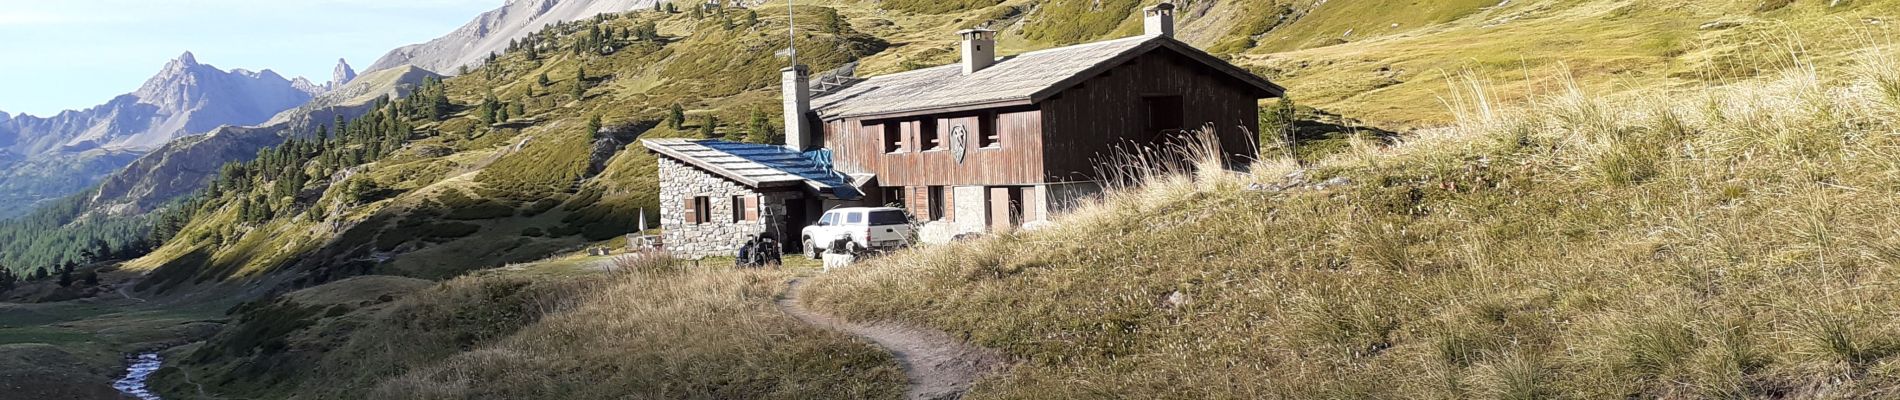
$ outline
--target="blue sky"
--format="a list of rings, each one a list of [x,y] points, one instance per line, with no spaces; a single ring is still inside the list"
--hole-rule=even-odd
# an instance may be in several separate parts
[[[199,62],[225,69],[273,70],[289,78],[303,76],[318,84],[329,80],[337,58],[345,58],[361,71],[390,49],[438,37],[470,21],[480,13],[501,6],[505,0],[0,0],[0,77],[0,112],[49,116],[62,110],[87,108],[134,90],[168,61],[190,50]]]

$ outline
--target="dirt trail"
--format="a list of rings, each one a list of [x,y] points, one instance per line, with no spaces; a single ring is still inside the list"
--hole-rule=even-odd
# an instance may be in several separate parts
[[[793,280],[785,294],[776,304],[789,315],[815,326],[842,332],[868,340],[893,353],[909,379],[906,399],[956,399],[961,397],[974,381],[1004,368],[1003,357],[996,351],[968,345],[937,331],[917,328],[887,322],[872,324],[853,323],[834,316],[813,311],[800,304],[803,280]]]

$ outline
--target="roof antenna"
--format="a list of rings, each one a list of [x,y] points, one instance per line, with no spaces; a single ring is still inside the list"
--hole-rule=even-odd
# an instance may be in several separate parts
[[[795,19],[793,5],[793,0],[787,0],[788,28],[788,51],[791,66],[795,67],[798,65],[797,60],[797,55],[795,45]]]

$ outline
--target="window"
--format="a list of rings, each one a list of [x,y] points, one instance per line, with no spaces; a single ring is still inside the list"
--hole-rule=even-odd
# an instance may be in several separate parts
[[[702,224],[711,222],[712,219],[710,198],[706,196],[698,196],[692,198],[686,206],[686,223],[693,224]]]
[[[747,220],[746,213],[745,196],[731,196],[731,221],[736,223],[745,221]]]
[[[977,139],[979,148],[999,148],[1001,145],[1001,134],[998,125],[998,121],[999,117],[997,113],[991,112],[978,115],[979,125]]]
[[[934,118],[926,118],[921,121],[919,130],[920,142],[924,151],[933,151],[945,149],[942,133],[938,130],[938,120]]]
[[[898,121],[892,121],[883,123],[883,128],[884,148],[887,153],[900,153],[904,151],[904,136],[902,130],[902,123]]]
[[[905,194],[905,188],[901,187],[888,187],[882,189],[883,198],[887,206],[899,208],[905,208],[907,201]]]
[[[926,217],[930,220],[940,220],[944,218],[946,209],[944,205],[945,189],[943,186],[930,186],[928,189],[928,199],[929,209]]]
[[[901,211],[874,211],[870,213],[869,219],[870,225],[874,226],[897,225],[904,225],[909,223],[908,217]]]
[[[1175,131],[1183,128],[1184,112],[1181,96],[1153,96],[1143,98],[1143,102],[1147,112],[1147,129],[1149,133],[1157,137],[1164,132]]]
[[[820,221],[820,225],[836,225],[838,222],[837,213],[825,213],[822,217]]]
[[[861,212],[851,212],[845,214],[845,224],[850,225],[858,225],[863,224],[864,220],[864,214]]]

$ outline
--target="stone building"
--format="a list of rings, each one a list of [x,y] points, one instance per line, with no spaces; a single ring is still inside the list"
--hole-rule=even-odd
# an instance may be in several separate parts
[[[1283,95],[1281,87],[1173,38],[1173,5],[1164,3],[1144,10],[1144,35],[997,57],[994,31],[975,29],[961,31],[961,63],[859,79],[826,77],[815,93],[804,65],[782,70],[786,142],[783,146],[732,143],[713,140],[648,140],[644,145],[662,156],[663,218],[668,246],[687,255],[728,253],[744,240],[725,238],[726,228],[775,234],[794,247],[804,239],[795,235],[826,209],[839,206],[889,205],[905,208],[920,225],[923,241],[943,241],[961,233],[1005,230],[1045,220],[1101,189],[1093,176],[1098,162],[1120,146],[1161,144],[1187,130],[1211,125],[1230,166],[1242,167],[1256,155],[1258,100]],[[704,221],[702,208],[717,214],[720,206],[689,205],[701,198],[721,199],[725,196],[757,196],[771,216],[763,222]],[[779,177],[774,180],[747,181],[746,174]]]

